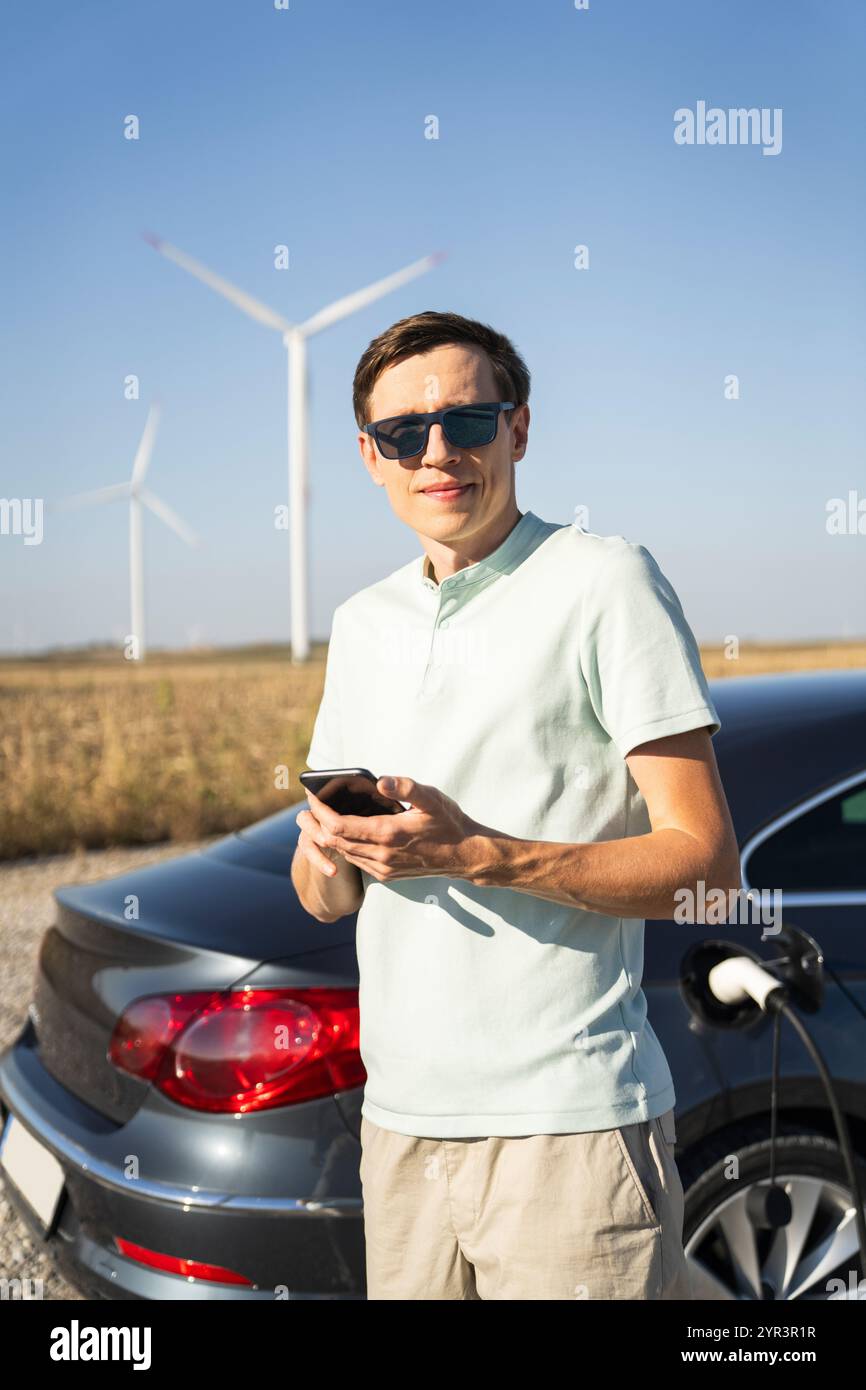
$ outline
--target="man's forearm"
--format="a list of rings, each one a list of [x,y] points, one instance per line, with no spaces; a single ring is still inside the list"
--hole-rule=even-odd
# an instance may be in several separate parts
[[[729,845],[712,851],[683,830],[668,828],[624,839],[580,844],[526,840],[485,830],[472,838],[472,852],[477,868],[472,871],[470,880],[482,886],[506,887],[570,906],[615,917],[671,919],[678,904],[674,894],[685,887],[695,891],[701,881],[707,891],[718,888],[726,891],[740,886],[739,868]]]
[[[339,855],[335,859],[337,873],[330,877],[311,864],[304,854],[296,849],[291,866],[291,878],[302,905],[308,913],[323,922],[335,921],[358,910],[363,900],[364,888],[360,870]]]

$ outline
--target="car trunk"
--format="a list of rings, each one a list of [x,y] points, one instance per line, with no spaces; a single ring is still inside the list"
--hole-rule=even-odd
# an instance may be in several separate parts
[[[348,952],[354,962],[354,922],[347,919],[325,928],[302,910],[288,873],[293,839],[284,816],[269,818],[265,834],[251,839],[232,834],[204,851],[181,856],[97,882],[65,887],[56,890],[57,916],[41,943],[31,1015],[41,1060],[47,1071],[75,1096],[118,1124],[128,1121],[141,1104],[150,1084],[118,1069],[108,1060],[108,1047],[118,1018],[132,1001],[149,994],[222,990],[237,986],[266,962],[279,962],[283,980],[289,961],[297,983],[326,983]]]
[[[56,923],[45,933],[40,950],[31,1015],[36,1034],[40,1059],[48,1072],[90,1107],[120,1124],[132,1118],[147,1092],[149,1084],[116,1068],[106,1056],[114,1027],[123,1010],[135,999],[152,993],[227,989],[261,963],[256,933],[244,930],[243,912],[233,905],[234,930],[230,934],[226,920],[208,922],[208,888],[217,878],[226,909],[233,903],[219,869],[203,876],[176,861],[101,882],[58,889]],[[175,911],[165,911],[169,897]]]
[[[132,1118],[148,1089],[148,1084],[114,1066],[108,1059],[108,1047],[118,1018],[128,1004],[139,996],[171,990],[179,992],[227,988],[253,966],[242,959],[204,951],[148,935],[146,931],[110,926],[60,904],[57,920],[44,936],[39,956],[34,998],[29,1010],[36,1034],[40,1060],[51,1075],[91,1108],[120,1124]]]

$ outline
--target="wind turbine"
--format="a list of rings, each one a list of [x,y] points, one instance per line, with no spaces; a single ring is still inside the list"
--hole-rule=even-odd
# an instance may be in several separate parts
[[[233,285],[189,256],[153,234],[145,233],[143,238],[159,252],[208,285],[256,321],[281,333],[288,356],[288,475],[289,487],[291,655],[293,663],[304,663],[309,657],[307,565],[308,438],[307,365],[307,339],[429,270],[444,258],[444,252],[433,253],[362,289],[337,300],[299,324],[295,324]]]
[[[55,504],[55,509],[70,509],[128,496],[130,505],[130,590],[131,634],[137,641],[137,656],[139,660],[145,656],[144,598],[142,531],[142,505],[146,506],[191,547],[197,547],[199,543],[197,536],[165,502],[143,487],[153,448],[160,409],[154,404],[149,411],[134,460],[130,481],[75,494]]]

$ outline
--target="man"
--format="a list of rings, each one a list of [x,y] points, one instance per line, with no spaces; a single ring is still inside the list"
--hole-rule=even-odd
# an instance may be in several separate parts
[[[656,1299],[690,1297],[682,1246],[683,1193],[674,1158],[674,1084],[641,990],[644,918],[672,918],[680,887],[738,888],[738,853],[710,739],[720,726],[679,600],[648,551],[636,543],[542,520],[515,504],[515,465],[526,454],[530,373],[509,340],[492,328],[451,313],[424,312],[394,324],[368,346],[355,372],[354,405],[362,460],[399,519],[415,532],[426,553],[338,605],[334,615],[324,688],[307,760],[312,768],[368,767],[382,791],[408,808],[395,816],[340,816],[311,793],[291,869],[304,908],[325,923],[357,910],[361,1055],[367,1072],[361,1127],[368,1298],[377,1299]]]

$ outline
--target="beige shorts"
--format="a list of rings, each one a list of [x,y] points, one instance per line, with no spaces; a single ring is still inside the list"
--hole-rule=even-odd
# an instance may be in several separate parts
[[[690,1299],[692,1295],[682,1244],[683,1190],[674,1157],[674,1110],[655,1119],[605,1130],[563,1134],[445,1139],[406,1136],[383,1128],[361,1116],[361,1163],[368,1299],[552,1299],[637,1300]]]

